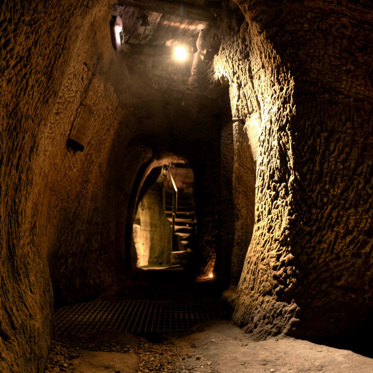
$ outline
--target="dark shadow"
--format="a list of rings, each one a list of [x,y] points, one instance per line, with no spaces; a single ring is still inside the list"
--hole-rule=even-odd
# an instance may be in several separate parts
[[[351,335],[337,337],[313,338],[309,339],[311,342],[331,347],[345,350],[349,350],[358,354],[371,358],[373,358],[372,339],[372,332],[366,332],[358,333]]]

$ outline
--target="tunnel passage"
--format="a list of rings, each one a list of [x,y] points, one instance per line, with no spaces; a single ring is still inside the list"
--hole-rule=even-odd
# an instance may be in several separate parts
[[[217,253],[217,242],[219,233],[216,228],[218,222],[211,222],[211,204],[220,192],[219,188],[213,188],[208,191],[203,186],[213,184],[218,187],[219,176],[216,172],[210,172],[202,162],[195,168],[186,158],[169,153],[156,157],[140,168],[137,180],[134,184],[128,216],[132,217],[127,225],[127,238],[131,240],[131,244],[127,244],[127,250],[132,250],[126,255],[129,262],[129,271],[133,272],[137,268],[166,268],[170,266],[180,267],[188,271],[192,278],[207,278],[214,273],[215,260]],[[214,158],[204,156],[208,166],[214,162]],[[192,151],[189,155],[193,157],[200,156]],[[208,194],[210,198],[204,198]]]
[[[144,164],[139,169],[138,179],[140,183],[134,183],[133,201],[136,207],[132,222],[132,255],[136,255],[136,263],[127,274],[127,282],[101,294],[94,302],[85,302],[57,308],[55,314],[54,338],[61,341],[84,334],[88,335],[108,331],[127,332],[153,339],[165,333],[176,333],[190,331],[198,324],[217,319],[222,317],[221,302],[222,285],[216,282],[212,271],[207,275],[200,276],[203,271],[200,250],[209,252],[216,247],[208,247],[198,248],[196,203],[194,193],[194,175],[192,167],[183,157],[167,154]],[[214,268],[214,263],[207,263],[208,268]],[[210,252],[206,257],[215,258]],[[133,264],[134,258],[127,254]]]
[[[216,246],[216,275],[238,284],[234,321],[258,338],[281,333],[304,337],[346,335],[372,329],[372,128],[372,87],[371,82],[372,8],[368,1],[314,1],[234,1],[211,11],[211,1],[197,1],[202,5],[180,15],[164,14],[148,1],[122,13],[126,36],[121,50],[112,48],[109,10],[106,1],[76,2],[70,0],[57,2],[2,2],[0,27],[3,35],[1,53],[1,181],[1,291],[0,371],[23,372],[25,366],[41,371],[49,348],[53,314],[53,299],[59,306],[95,298],[114,286],[126,286],[123,274],[128,251],[126,223],[133,231],[133,212],[127,214],[138,171],[160,148],[185,157],[192,166],[195,177],[199,247]],[[181,64],[171,59],[171,45],[165,43],[179,37],[196,48],[194,57]],[[68,139],[81,131],[81,147],[73,149]],[[147,143],[136,144],[137,140],[147,138]],[[243,170],[235,176],[235,166]],[[233,190],[242,195],[237,200]]]
[[[190,165],[185,160],[179,160],[153,168],[141,188],[139,199],[133,227],[133,238],[137,256],[137,267],[143,268],[155,266],[164,267],[171,265],[186,265],[191,262],[193,254],[196,250],[196,241],[197,223],[194,192],[194,175]]]

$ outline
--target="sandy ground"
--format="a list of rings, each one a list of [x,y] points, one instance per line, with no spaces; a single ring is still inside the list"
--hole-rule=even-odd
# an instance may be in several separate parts
[[[228,321],[215,321],[198,326],[193,332],[182,335],[162,336],[152,341],[125,333],[112,332],[108,331],[97,335],[79,336],[63,341],[54,341],[53,346],[45,373],[67,372],[88,373],[174,372],[181,373],[193,372],[205,373],[209,372],[234,373],[238,372],[257,373],[271,373],[275,372],[300,373],[306,372],[311,373],[321,372],[334,373],[373,373],[373,359],[355,353],[347,350],[339,349],[291,338],[274,338],[264,341],[257,342]]]

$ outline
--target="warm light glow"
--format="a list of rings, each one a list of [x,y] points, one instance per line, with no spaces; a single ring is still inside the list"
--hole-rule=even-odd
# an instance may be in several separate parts
[[[213,273],[210,273],[209,276],[211,278],[215,277],[214,276]]]
[[[123,43],[123,30],[121,25],[115,25],[114,29],[115,31],[115,35],[117,46],[121,46]]]
[[[111,22],[110,21],[112,35],[113,37],[113,46],[115,50],[121,50],[124,40],[123,23],[120,16],[113,16]]]
[[[182,46],[177,46],[174,51],[174,55],[175,59],[180,60],[178,61],[183,61],[187,59],[188,54],[186,48]]]

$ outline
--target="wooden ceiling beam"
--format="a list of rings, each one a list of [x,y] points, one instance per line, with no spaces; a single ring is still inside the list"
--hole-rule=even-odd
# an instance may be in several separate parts
[[[159,0],[116,0],[115,3],[117,5],[124,6],[123,5],[135,7],[150,11],[182,18],[197,21],[210,22],[214,20],[215,18],[214,14],[207,9],[202,7],[178,2]]]

